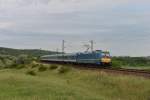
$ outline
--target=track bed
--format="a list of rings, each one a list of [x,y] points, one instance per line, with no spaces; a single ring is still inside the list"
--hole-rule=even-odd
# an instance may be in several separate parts
[[[147,78],[149,78],[150,80],[150,71],[146,70],[132,69],[118,68],[112,68],[112,67],[107,65],[103,65],[99,66],[100,65],[85,64],[80,64],[72,63],[68,63],[58,62],[60,63],[54,62],[43,62],[41,63],[54,64],[67,65],[71,65],[72,67],[77,68],[83,70],[90,70],[99,71],[103,71],[108,73],[119,74],[128,75],[141,76]]]

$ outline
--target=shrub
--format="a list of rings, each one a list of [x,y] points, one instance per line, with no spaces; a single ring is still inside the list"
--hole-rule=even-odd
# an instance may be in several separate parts
[[[25,73],[28,75],[30,75],[35,76],[36,74],[37,73],[33,70],[30,70]]]
[[[0,62],[0,66],[1,68],[5,67],[5,65],[3,61],[1,59]]]
[[[41,66],[40,64],[33,64],[35,63],[31,64],[31,68],[35,68]]]
[[[27,66],[25,64],[21,64],[13,63],[12,65],[8,66],[7,67],[7,68],[20,69],[25,68]]]
[[[117,68],[119,68],[123,66],[123,65],[122,61],[121,61],[117,59],[113,58],[112,61],[112,67]]]
[[[60,66],[58,69],[58,73],[65,73],[69,71],[69,68],[64,66]]]
[[[12,65],[13,64],[15,63],[11,60],[9,59],[4,59],[3,61],[6,67],[8,67]]]
[[[59,67],[56,65],[50,65],[49,69],[52,70],[57,69]]]
[[[8,67],[11,68],[15,68],[19,65],[15,63],[14,63],[10,66]]]
[[[33,64],[32,63],[31,68],[34,68],[38,66],[39,65]]]
[[[26,67],[26,65],[22,64],[21,64],[17,66],[17,69],[21,69]]]
[[[123,65],[119,62],[115,61],[116,62],[112,62],[112,67],[117,68],[121,68],[122,66]]]
[[[46,71],[47,69],[47,67],[43,65],[39,65],[41,66],[37,69],[40,71]]]
[[[30,64],[32,61],[31,57],[30,57],[27,55],[19,55],[17,59],[16,58],[16,63],[19,64]]]

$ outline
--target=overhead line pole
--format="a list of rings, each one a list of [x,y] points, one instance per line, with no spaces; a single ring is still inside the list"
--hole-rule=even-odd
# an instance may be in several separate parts
[[[65,40],[63,40],[62,43],[62,54],[63,60],[64,62],[64,58],[65,48]]]
[[[59,51],[58,47],[56,50],[57,56],[58,56]]]
[[[62,44],[62,54],[64,54],[65,46],[65,41],[63,39]]]
[[[94,45],[94,41],[92,40],[90,41],[91,45],[91,51],[93,51]]]

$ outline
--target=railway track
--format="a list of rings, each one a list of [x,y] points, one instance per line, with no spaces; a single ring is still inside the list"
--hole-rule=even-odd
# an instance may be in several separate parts
[[[109,67],[101,67],[94,65],[88,65],[80,64],[82,65],[76,64],[69,64],[70,65],[75,68],[81,69],[84,70],[89,70],[102,71],[114,74],[118,74],[129,75],[139,76],[143,77],[148,78],[150,79],[150,71],[146,70],[131,69],[117,68],[112,68],[111,66]],[[61,63],[58,64],[65,65],[69,65],[67,64]],[[50,64],[50,62],[44,62],[49,64]],[[58,63],[51,63],[53,64],[57,64]]]
[[[115,74],[131,75],[137,76],[141,76],[147,78],[149,78],[150,80],[150,71],[146,70],[131,69],[118,68],[104,67],[101,68],[97,66],[91,67],[93,66],[85,66],[87,67],[81,66],[77,66],[75,67],[80,69],[87,70],[85,69],[89,70],[102,71]]]
[[[113,68],[109,69],[109,70],[121,72],[122,74],[126,74],[131,75],[140,76],[148,78],[150,78],[150,71],[144,70],[130,69],[125,69],[121,68],[117,69],[111,69]]]

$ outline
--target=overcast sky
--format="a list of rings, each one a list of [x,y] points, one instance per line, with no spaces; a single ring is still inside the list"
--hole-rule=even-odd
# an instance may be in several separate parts
[[[145,56],[150,55],[150,0],[0,0],[0,47],[22,48],[29,49],[40,48],[50,50],[56,50],[57,47],[61,51],[61,42],[63,39],[66,40],[66,52],[74,52],[83,51],[86,49],[82,46],[90,41],[88,40],[94,40],[95,44],[94,45],[95,49],[109,50],[112,55],[120,55],[141,56]]]

